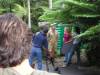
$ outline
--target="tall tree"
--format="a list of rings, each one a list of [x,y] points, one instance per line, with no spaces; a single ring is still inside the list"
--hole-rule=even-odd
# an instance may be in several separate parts
[[[49,9],[52,9],[52,0],[48,0],[49,4]]]
[[[31,27],[31,15],[30,8],[31,10],[30,4],[30,0],[27,0],[28,12],[28,25],[30,29]]]

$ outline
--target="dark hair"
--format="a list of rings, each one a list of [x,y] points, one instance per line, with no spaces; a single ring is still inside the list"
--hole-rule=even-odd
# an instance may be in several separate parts
[[[28,50],[29,51],[31,47],[31,42],[32,34],[30,30],[28,28],[26,24],[27,23],[25,23],[19,18],[13,14],[12,13],[8,13],[8,14],[1,15],[0,18],[0,66],[5,67],[10,67],[20,64],[25,57],[25,56]]]
[[[79,34],[80,34],[80,28],[79,27],[75,27],[75,32]]]
[[[46,25],[42,26],[39,28],[45,33],[49,32],[48,31],[48,26]]]

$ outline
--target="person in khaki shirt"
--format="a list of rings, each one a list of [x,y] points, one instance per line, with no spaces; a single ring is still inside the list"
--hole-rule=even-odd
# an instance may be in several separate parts
[[[28,58],[28,56],[31,46],[32,33],[30,29],[27,27],[26,23],[25,23],[19,18],[13,14],[11,13],[6,13],[8,14],[0,15],[0,75],[59,75],[55,73],[48,73],[50,72],[36,70],[30,67],[28,62],[29,61],[24,58]]]
[[[52,64],[53,67],[55,71],[59,69],[58,68],[55,64],[55,61],[58,62],[55,60],[56,56],[56,52],[57,46],[58,36],[58,32],[57,32],[55,27],[54,24],[51,24],[50,28],[47,35],[48,39],[48,51],[50,55],[50,58],[49,59]]]

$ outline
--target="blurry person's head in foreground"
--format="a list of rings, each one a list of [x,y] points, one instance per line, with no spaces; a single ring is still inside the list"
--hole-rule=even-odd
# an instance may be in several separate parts
[[[17,65],[20,64],[25,57],[28,51],[30,50],[31,46],[31,32],[28,28],[26,24],[27,23],[25,23],[19,18],[13,14],[11,13],[6,13],[8,14],[0,15],[0,67],[4,67],[4,68],[8,67],[12,67]]]

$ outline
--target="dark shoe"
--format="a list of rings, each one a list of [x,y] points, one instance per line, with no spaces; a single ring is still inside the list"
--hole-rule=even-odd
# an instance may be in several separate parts
[[[58,67],[57,66],[54,70],[54,71],[58,71]]]
[[[64,64],[65,63],[68,61],[64,60]]]
[[[60,69],[57,67],[53,70],[56,71],[60,74],[61,74]]]
[[[60,70],[58,70],[58,74],[61,74]]]
[[[72,64],[69,63],[65,65],[67,66],[65,67],[68,67]]]

